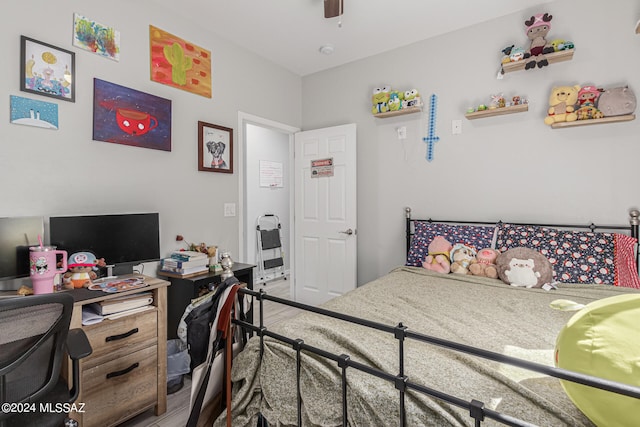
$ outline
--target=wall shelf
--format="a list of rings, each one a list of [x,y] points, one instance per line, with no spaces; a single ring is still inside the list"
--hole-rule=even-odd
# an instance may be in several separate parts
[[[572,60],[575,49],[568,49],[560,51],[547,54],[544,55],[550,64]],[[524,70],[525,65],[528,61],[526,58],[521,60],[502,64],[503,73],[505,73]]]
[[[483,111],[478,111],[471,113],[465,114],[465,117],[470,120],[479,118],[483,118],[496,116],[516,113],[528,111],[528,104],[521,104],[517,105],[492,109],[488,109]]]
[[[572,127],[590,125],[622,122],[635,120],[635,114],[630,114],[632,115],[628,115],[605,117],[600,119],[596,119],[578,120],[570,122],[559,122],[551,124],[551,128],[555,129],[558,128]]]
[[[410,107],[394,111],[390,111],[381,113],[374,114],[373,116],[379,118],[387,118],[391,117],[411,114],[421,112],[422,110],[422,106],[417,106],[413,107]]]

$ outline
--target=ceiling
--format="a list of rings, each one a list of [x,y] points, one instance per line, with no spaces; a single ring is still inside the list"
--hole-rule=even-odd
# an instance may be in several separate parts
[[[231,41],[286,68],[296,74],[303,76],[414,43],[425,39],[553,1],[545,0],[344,0],[344,12],[341,17],[325,19],[323,0],[154,0],[170,9],[192,19],[198,24]],[[334,51],[330,56],[319,52],[322,45],[331,45]],[[191,41],[206,47],[205,41]]]

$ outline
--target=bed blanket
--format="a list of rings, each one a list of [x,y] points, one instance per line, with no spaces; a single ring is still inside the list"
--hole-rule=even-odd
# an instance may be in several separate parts
[[[568,299],[582,304],[633,290],[611,286],[560,284],[558,289],[550,291],[511,287],[498,280],[474,276],[444,275],[413,267],[400,267],[385,276],[324,304],[323,308],[394,326],[401,322],[412,331],[462,343],[552,366],[556,336],[573,313],[550,308],[550,303],[557,299]],[[480,400],[487,407],[540,426],[588,426],[592,425],[570,401],[556,379],[428,344],[406,339],[405,344],[405,373],[410,381],[468,400]],[[255,426],[260,411],[271,427],[297,425],[295,351],[288,345],[265,337],[265,353],[260,361],[259,338],[253,337],[235,361],[232,372],[233,390],[232,413],[234,426]],[[398,371],[398,344],[391,334],[306,312],[269,329],[275,332],[336,354],[348,354],[351,359],[395,375]],[[302,352],[301,389],[303,404],[303,425],[342,426],[340,371],[335,362]],[[348,421],[351,426],[399,426],[399,394],[392,383],[348,368],[347,381]],[[406,393],[406,421],[408,426],[473,426],[469,412],[414,391]],[[224,426],[224,412],[214,426]],[[487,420],[483,425],[497,425],[492,420]]]

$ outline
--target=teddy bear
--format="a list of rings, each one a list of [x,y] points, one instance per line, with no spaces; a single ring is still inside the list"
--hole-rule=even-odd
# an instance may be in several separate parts
[[[68,259],[68,270],[63,276],[63,283],[69,288],[78,288],[87,287],[92,284],[92,280],[97,279],[97,273],[93,270],[100,266],[105,266],[106,264],[103,258],[97,260],[93,253],[89,252],[78,252],[71,255]]]
[[[553,88],[549,98],[549,103],[548,116],[544,119],[544,123],[548,125],[558,122],[571,122],[577,120],[577,115],[574,107],[578,100],[578,93],[581,88],[578,84],[573,86],[561,86]]]
[[[465,245],[461,243],[455,243],[453,247],[450,252],[450,258],[451,264],[450,269],[452,273],[459,274],[470,274],[468,268],[476,257],[476,250],[472,247]]]
[[[428,255],[422,265],[426,269],[437,272],[447,274],[450,272],[450,262],[449,255],[453,245],[443,236],[437,236],[428,244]]]
[[[497,279],[498,275],[497,267],[495,263],[496,259],[499,254],[499,251],[489,248],[484,248],[477,252],[475,261],[470,264],[469,269],[471,275],[487,277]]]

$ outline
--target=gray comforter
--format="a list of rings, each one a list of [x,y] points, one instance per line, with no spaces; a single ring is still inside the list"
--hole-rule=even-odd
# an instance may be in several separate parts
[[[379,279],[324,304],[324,308],[394,326],[401,322],[411,330],[552,366],[554,346],[557,334],[573,313],[551,309],[549,304],[556,299],[568,299],[582,304],[632,290],[602,285],[563,285],[555,290],[513,288],[497,280],[459,275],[443,275],[412,267],[402,267]],[[409,380],[467,400],[477,399],[487,407],[541,426],[578,426],[591,424],[569,400],[556,379],[408,339],[405,343],[405,372]],[[258,412],[265,416],[271,426],[292,426],[297,424],[295,351],[288,345],[266,338],[263,361],[259,358],[259,339],[253,338],[234,362],[232,377],[234,382],[232,409],[234,426],[255,426]],[[348,354],[352,359],[395,375],[398,371],[398,344],[392,335],[311,313],[305,313],[269,329],[291,338],[301,338],[307,344],[338,354]],[[335,362],[310,354],[303,353],[302,375],[303,425],[342,426],[340,371]],[[391,383],[350,368],[348,372],[348,400],[349,424],[353,426],[399,426],[399,393]],[[407,426],[460,426],[473,424],[468,412],[411,390],[406,397]],[[225,425],[223,414],[215,426]]]

